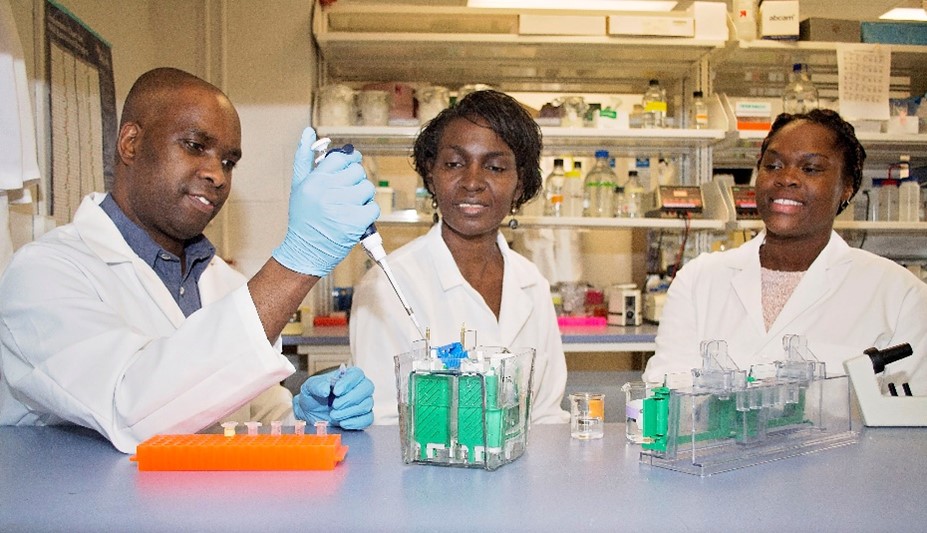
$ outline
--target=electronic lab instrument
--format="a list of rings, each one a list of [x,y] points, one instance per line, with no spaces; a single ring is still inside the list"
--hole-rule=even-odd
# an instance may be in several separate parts
[[[653,216],[672,217],[697,217],[702,214],[704,203],[701,188],[697,186],[663,185],[659,187],[659,208]]]
[[[629,284],[621,284],[610,287],[608,291],[608,309],[607,324],[619,326],[639,326],[642,324],[641,299],[641,291],[637,288],[636,284],[631,283]]]

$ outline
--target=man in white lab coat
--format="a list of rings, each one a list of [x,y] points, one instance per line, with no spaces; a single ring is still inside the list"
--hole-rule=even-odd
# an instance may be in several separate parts
[[[229,196],[233,168],[241,156],[240,118],[228,98],[214,86],[187,73],[163,67],[144,74],[134,84],[125,103],[117,141],[114,184],[109,194],[94,193],[84,199],[72,222],[21,248],[0,280],[0,423],[16,425],[77,424],[97,430],[123,452],[133,452],[138,443],[156,434],[196,432],[222,420],[285,420],[294,415],[312,421],[323,419],[350,430],[366,427],[372,420],[372,385],[358,369],[351,369],[331,388],[328,376],[307,380],[295,401],[278,383],[295,370],[274,344],[288,319],[317,281],[341,261],[380,212],[372,199],[374,191],[360,164],[360,154],[334,154],[312,170],[314,131],[306,129],[295,157],[287,235],[261,270],[248,281],[219,258],[202,232]]]

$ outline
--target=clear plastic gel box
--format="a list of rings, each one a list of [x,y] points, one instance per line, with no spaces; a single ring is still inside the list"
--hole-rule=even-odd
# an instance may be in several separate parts
[[[516,349],[482,346],[464,350],[460,342],[438,347],[428,347],[424,347],[394,357],[398,388],[399,417],[402,457],[405,464],[413,463],[486,469],[493,470],[520,457],[526,448],[530,416],[530,394],[535,353],[534,348]]]
[[[643,402],[643,432],[641,462],[664,468],[704,476],[854,443],[858,441],[858,432],[853,429],[847,375],[828,376],[823,362],[818,361],[808,349],[803,338],[789,334],[783,339],[784,359],[773,363],[755,364],[749,371],[740,370],[728,356],[724,341],[710,341],[702,344],[703,367],[692,371],[692,386],[679,388],[654,387]]]

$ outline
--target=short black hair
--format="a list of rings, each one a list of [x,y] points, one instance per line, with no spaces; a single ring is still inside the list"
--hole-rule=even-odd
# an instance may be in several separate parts
[[[857,193],[861,186],[863,175],[863,168],[866,157],[866,151],[856,137],[854,127],[842,118],[837,112],[827,109],[814,109],[806,113],[791,114],[783,113],[777,116],[768,134],[763,141],[757,165],[758,170],[761,161],[772,139],[781,128],[788,124],[797,120],[803,120],[826,127],[834,133],[836,146],[843,152],[843,178],[852,184],[853,190],[850,199]],[[843,211],[843,205],[837,212]]]
[[[522,187],[521,195],[515,199],[515,208],[519,207],[536,196],[543,186],[540,168],[540,156],[542,148],[542,137],[540,128],[527,111],[511,96],[495,90],[480,90],[468,94],[455,105],[443,110],[423,127],[413,146],[412,163],[415,170],[422,178],[429,193],[434,194],[427,176],[437,157],[438,144],[448,124],[455,119],[464,118],[476,124],[476,119],[482,119],[509,146],[515,156],[518,178]]]

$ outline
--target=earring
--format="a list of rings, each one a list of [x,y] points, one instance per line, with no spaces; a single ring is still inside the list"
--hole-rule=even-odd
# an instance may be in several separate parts
[[[518,228],[519,224],[515,216],[518,210],[517,206],[513,204],[513,205],[510,211],[512,217],[509,222],[508,225],[510,229],[514,230]]]
[[[440,219],[438,212],[438,203],[435,197],[433,195],[431,204],[433,209],[433,215],[432,219],[433,221],[433,225],[439,224],[438,223]]]
[[[843,211],[848,207],[850,203],[849,200],[844,200],[840,205],[838,212],[839,213]]]

